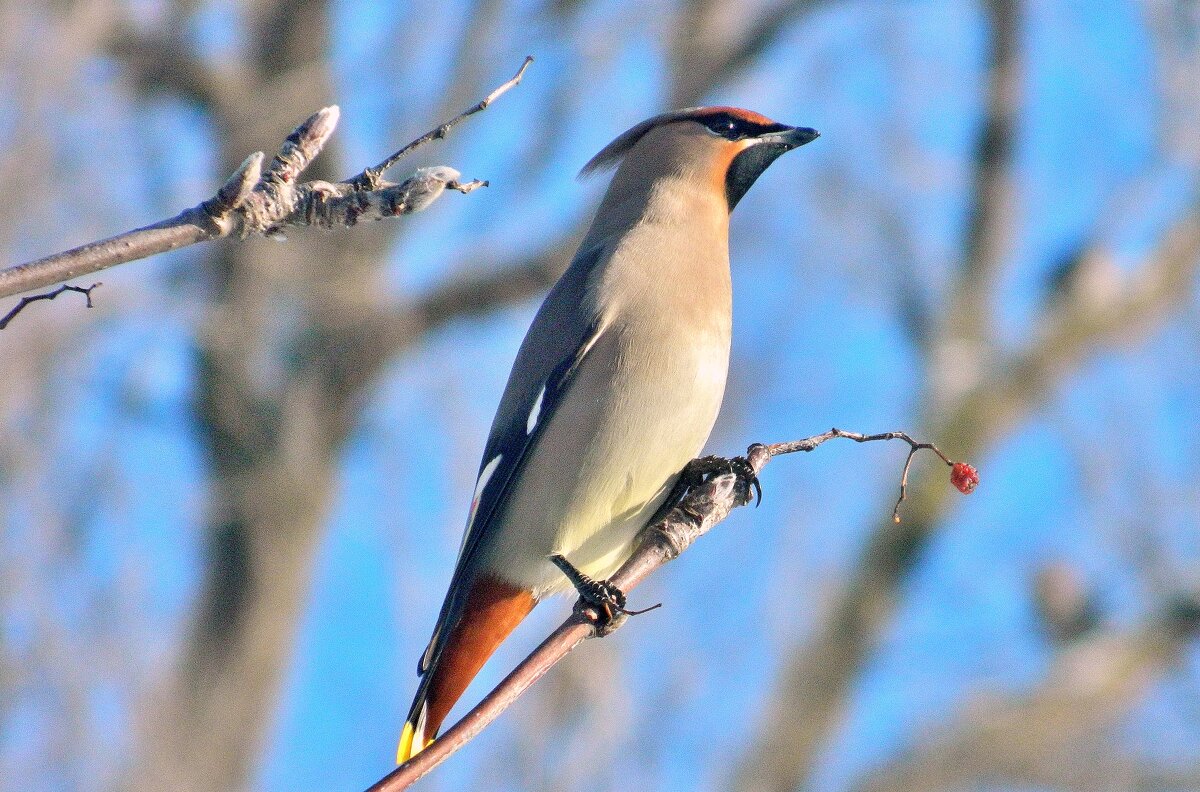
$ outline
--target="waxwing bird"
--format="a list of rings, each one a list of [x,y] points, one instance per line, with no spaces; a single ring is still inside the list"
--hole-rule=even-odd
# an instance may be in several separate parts
[[[435,630],[417,668],[421,681],[401,736],[397,760],[402,763],[432,742],[448,712],[494,650],[541,599],[572,585],[549,557],[558,553],[592,578],[608,578],[632,552],[635,536],[666,498],[684,466],[702,450],[723,399],[731,340],[732,305],[728,247],[729,214],[760,174],[780,155],[817,138],[815,130],[782,125],[754,112],[728,107],[707,107],[668,113],[643,121],[615,139],[584,167],[583,175],[616,167],[613,179],[571,265],[545,298],[519,350],[487,440],[456,567]]]

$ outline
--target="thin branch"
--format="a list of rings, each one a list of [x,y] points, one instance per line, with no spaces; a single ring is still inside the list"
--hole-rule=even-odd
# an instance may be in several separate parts
[[[963,493],[968,494],[975,489],[979,482],[978,474],[974,467],[966,463],[953,461],[933,444],[917,441],[905,432],[896,431],[867,435],[833,428],[827,432],[802,440],[775,444],[767,448],[772,456],[798,452],[808,452],[830,439],[837,438],[850,439],[860,443],[867,442],[893,440],[901,440],[908,444],[910,448],[902,472],[899,493],[892,514],[893,523],[901,523],[899,512],[900,506],[907,498],[908,479],[912,461],[916,453],[922,450],[929,450],[936,454],[946,465],[952,468],[951,483]]]
[[[287,226],[351,227],[361,220],[375,220],[417,212],[429,206],[449,188],[465,194],[488,184],[480,179],[461,183],[459,171],[446,166],[419,169],[399,185],[381,180],[380,173],[422,143],[442,136],[465,118],[481,111],[519,82],[532,60],[527,57],[517,74],[475,106],[392,155],[382,163],[340,183],[316,181],[296,185],[296,179],[319,153],[336,127],[340,112],[336,106],[326,107],[311,116],[289,135],[279,152],[264,168],[264,155],[259,151],[248,157],[212,198],[158,223],[31,262],[0,270],[0,299],[131,261],[209,240],[236,235],[242,238],[254,234],[277,236]]]
[[[394,153],[374,167],[368,168],[351,180],[369,189],[376,189],[382,174],[393,166],[402,158],[417,148],[430,142],[444,138],[452,128],[470,116],[483,111],[499,97],[520,83],[527,69],[533,61],[533,57],[528,55],[514,76],[491,92],[487,97],[453,118],[414,140]]]
[[[93,307],[91,291],[100,286],[102,282],[97,282],[86,288],[68,284],[64,284],[52,291],[22,298],[17,305],[0,319],[0,330],[5,329],[14,318],[30,303],[40,300],[52,300],[62,293],[69,291],[85,295],[87,309]]]
[[[955,464],[932,444],[918,442],[902,431],[867,435],[835,429],[803,440],[766,445],[757,443],[748,447],[745,457],[729,460],[709,456],[691,462],[680,477],[688,480],[696,467],[706,472],[715,471],[694,487],[690,487],[661,520],[653,520],[642,532],[637,549],[607,583],[627,593],[668,562],[676,558],[738,506],[749,504],[758,474],[773,457],[803,451],[811,451],[834,436],[863,442],[898,439],[908,442],[913,452],[927,448],[949,464]],[[585,639],[612,632],[608,624],[598,627],[598,613],[580,600],[569,617],[486,696],[478,705],[432,744],[371,787],[367,792],[397,792],[408,788],[479,734],[524,692]]]

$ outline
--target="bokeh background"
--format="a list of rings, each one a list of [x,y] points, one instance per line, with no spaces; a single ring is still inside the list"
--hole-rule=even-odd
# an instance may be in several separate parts
[[[822,131],[822,139],[778,161],[739,206],[732,223],[736,323],[731,384],[710,452],[737,453],[750,442],[794,439],[828,429],[907,430],[980,467],[983,485],[964,499],[931,457],[918,457],[902,524],[889,520],[905,447],[836,442],[766,469],[764,506],[741,510],[631,598],[666,605],[579,649],[484,734],[418,787],[427,790],[1180,790],[1200,788],[1200,655],[1196,650],[1200,508],[1200,8],[1196,1],[846,0],[244,0],[12,0],[0,4],[0,248],[12,264],[160,219],[204,199],[251,150],[273,150],[295,123],[328,102],[342,106],[342,126],[310,176],[344,178],[476,101],[536,55],[524,83],[441,142],[422,148],[395,171],[443,163],[492,185],[467,196],[448,194],[423,213],[370,227],[201,246],[104,272],[92,311],[75,294],[32,305],[0,336],[0,790],[358,790],[387,773],[425,644],[451,571],[483,440],[515,349],[541,295],[563,267],[605,184],[573,176],[607,140],[653,112],[702,103],[732,103]],[[568,611],[567,599],[540,607],[465,696],[474,701]]]

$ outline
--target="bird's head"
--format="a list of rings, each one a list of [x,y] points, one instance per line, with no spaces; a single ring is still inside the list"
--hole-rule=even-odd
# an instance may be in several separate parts
[[[618,137],[596,155],[581,171],[581,177],[621,165],[623,170],[631,169],[644,176],[673,175],[696,178],[723,192],[731,210],[772,162],[782,154],[814,140],[820,134],[812,129],[781,124],[753,111],[731,107],[718,106],[686,109],[653,117],[636,125]]]

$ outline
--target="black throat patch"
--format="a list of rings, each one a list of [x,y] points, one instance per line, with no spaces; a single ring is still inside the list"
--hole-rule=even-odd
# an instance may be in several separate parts
[[[777,158],[789,150],[788,146],[776,143],[757,143],[739,152],[733,159],[726,174],[725,189],[729,210],[732,211],[736,205],[747,192],[756,180]]]

